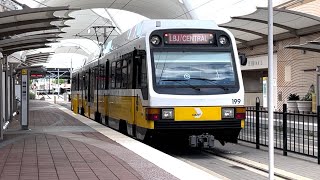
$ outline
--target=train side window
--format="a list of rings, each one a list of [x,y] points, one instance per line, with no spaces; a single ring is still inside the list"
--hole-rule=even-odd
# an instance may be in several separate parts
[[[147,69],[146,64],[145,53],[141,52],[140,52],[138,56],[136,57],[138,57],[137,62],[137,78],[136,80],[137,84],[137,88],[146,88],[147,86]]]
[[[76,80],[75,76],[73,77],[72,78],[72,83],[71,90],[74,91],[75,91],[76,87],[76,83],[75,78]]]
[[[122,73],[122,83],[121,88],[127,89],[125,88],[129,87],[127,86],[128,82],[128,73],[127,60],[123,60]]]
[[[74,90],[77,91],[78,91],[78,73],[74,78],[73,82],[72,83],[74,82],[75,83],[74,86]]]
[[[89,69],[86,73],[85,82],[84,87],[85,85],[85,98],[89,103],[90,101],[90,87],[89,89],[90,85],[90,71]]]
[[[132,65],[132,59],[131,61],[132,56],[130,56],[127,60],[128,74],[128,86],[127,84],[128,89],[132,89],[133,88],[132,85],[133,87],[132,83],[132,79],[133,75],[132,70],[133,66]]]
[[[104,88],[105,84],[105,75],[104,70],[105,72],[105,67],[102,63],[100,66],[99,64],[99,73],[98,78],[99,76],[98,81],[99,84],[97,85],[99,86],[99,90],[103,90],[105,87]]]
[[[83,72],[79,75],[80,77],[79,81],[80,79],[80,84],[79,82],[80,86],[80,89],[81,91],[84,90],[84,86],[83,88],[84,84],[84,76]]]
[[[90,84],[89,89],[90,87],[89,96],[90,98],[88,102],[93,102],[94,98],[94,91],[96,88],[96,76],[95,72],[96,72],[94,68],[92,68],[90,74]]]
[[[115,87],[115,74],[116,66],[116,62],[112,62],[111,73],[111,88],[114,89]]]
[[[147,86],[147,70],[146,61],[145,57],[146,58],[144,54],[140,57],[142,58],[141,71],[141,86],[142,88],[146,88]]]
[[[122,72],[121,65],[122,61],[120,59],[118,62],[117,60],[116,75],[116,87],[117,89],[121,88],[122,76]]]
[[[79,73],[79,90],[83,90],[82,83],[83,85],[83,77],[82,73]]]
[[[105,80],[105,89],[109,89],[109,59],[106,63],[105,70],[104,68]]]
[[[76,84],[77,82],[76,86],[78,92],[80,90],[79,86],[80,88],[80,74],[78,73],[76,77]]]

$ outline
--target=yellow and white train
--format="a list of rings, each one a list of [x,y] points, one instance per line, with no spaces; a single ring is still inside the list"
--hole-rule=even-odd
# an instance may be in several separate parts
[[[211,147],[214,138],[223,143],[228,142],[236,142],[239,132],[244,126],[245,115],[244,98],[244,90],[240,66],[246,63],[245,56],[238,56],[235,39],[229,31],[219,27],[212,21],[186,20],[148,20],[142,22],[105,45],[102,58],[95,61],[74,72],[72,79],[72,108],[75,113],[79,113],[117,130],[141,140],[159,135],[165,135],[187,137],[192,146],[202,145]]]

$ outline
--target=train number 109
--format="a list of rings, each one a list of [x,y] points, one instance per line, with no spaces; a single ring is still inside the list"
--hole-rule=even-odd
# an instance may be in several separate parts
[[[232,99],[232,104],[240,104],[241,103],[241,99]]]

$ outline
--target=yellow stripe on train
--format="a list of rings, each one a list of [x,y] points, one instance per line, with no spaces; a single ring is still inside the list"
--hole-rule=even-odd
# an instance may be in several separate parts
[[[221,120],[221,107],[176,107],[174,110],[174,116],[175,121],[188,121],[207,120]]]

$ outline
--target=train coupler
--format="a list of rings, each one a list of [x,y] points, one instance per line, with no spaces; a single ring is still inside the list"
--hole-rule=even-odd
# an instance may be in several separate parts
[[[214,136],[209,134],[203,134],[201,135],[193,135],[189,136],[189,145],[192,147],[196,147],[209,148],[213,148],[214,146]]]

